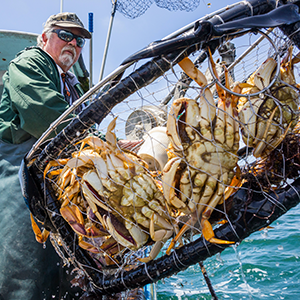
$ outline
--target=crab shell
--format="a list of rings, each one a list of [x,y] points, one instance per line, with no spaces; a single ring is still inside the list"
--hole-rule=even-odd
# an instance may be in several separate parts
[[[208,129],[207,124],[211,124],[216,116],[212,118],[206,114],[200,112],[198,103],[192,99],[181,98],[176,100],[173,105],[176,106],[181,105],[185,107],[185,114],[181,115],[177,125],[178,129],[174,132],[175,125],[168,126],[168,132],[171,137],[173,149],[181,149],[181,151],[174,151],[177,155],[169,160],[164,169],[162,178],[164,194],[171,207],[174,207],[186,214],[192,213],[199,208],[199,204],[207,205],[214,198],[222,199],[220,192],[224,187],[229,186],[234,174],[233,170],[236,165],[237,159],[236,151],[237,149],[238,135],[230,125],[213,129]],[[174,122],[171,118],[177,119],[177,115],[174,116],[170,115],[168,120],[169,124]],[[211,135],[211,131],[214,133],[211,140],[207,140],[204,136]],[[206,123],[202,128],[200,124],[201,120]],[[194,113],[189,113],[191,108]],[[192,115],[192,121],[188,120]],[[177,110],[180,115],[181,110]],[[196,119],[197,123],[193,124]],[[175,146],[174,141],[177,143]],[[185,131],[185,134],[181,133]]]
[[[174,151],[164,169],[162,178],[164,194],[169,204],[179,210],[186,214],[203,211],[206,205],[214,207],[218,201],[222,201],[222,192],[230,183],[234,175],[233,169],[236,165],[238,158],[236,154],[239,142],[238,125],[235,119],[236,113],[234,106],[235,102],[222,90],[217,90],[220,97],[216,107],[211,91],[207,86],[207,80],[203,73],[191,62],[189,58],[185,58],[179,64],[186,74],[193,79],[203,88],[201,92],[199,104],[195,99],[184,98],[176,99],[172,104],[167,122],[167,133],[170,137],[171,145],[169,151]],[[229,83],[228,72],[226,69],[226,82]]]
[[[288,62],[282,62],[279,77],[268,91],[258,96],[250,97],[244,97],[240,98],[238,108],[239,114],[239,118],[241,122],[241,130],[244,143],[249,146],[254,148],[253,155],[256,157],[267,155],[270,151],[277,147],[287,133],[295,127],[297,123],[299,110],[298,101],[299,96],[295,89],[291,87],[295,82],[291,57],[291,49],[289,55],[290,58]],[[268,86],[273,79],[276,66],[276,61],[272,58],[268,58],[257,71],[252,74],[242,90],[243,94],[258,92]]]

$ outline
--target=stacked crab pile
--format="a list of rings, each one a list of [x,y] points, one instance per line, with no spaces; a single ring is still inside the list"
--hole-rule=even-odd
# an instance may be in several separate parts
[[[226,92],[216,84],[218,95],[217,106],[209,88],[205,77],[188,58],[183,59],[179,64],[183,71],[199,85],[201,90],[199,100],[184,98],[176,99],[171,106],[167,124],[167,133],[171,140],[168,150],[169,159],[160,177],[154,178],[143,160],[134,153],[119,149],[114,132],[116,122],[115,118],[108,127],[105,142],[95,136],[90,136],[81,141],[80,149],[72,154],[71,158],[49,162],[43,175],[52,182],[52,186],[61,205],[60,211],[62,216],[77,234],[80,246],[92,253],[103,266],[120,263],[120,258],[129,250],[135,251],[146,245],[153,245],[149,257],[138,259],[144,263],[155,258],[164,243],[172,237],[167,253],[169,253],[186,232],[192,228],[199,228],[206,240],[212,243],[231,243],[231,241],[216,239],[209,219],[216,205],[223,203],[240,185],[238,161],[239,137],[240,125],[244,143],[254,148],[253,154],[257,157],[264,156],[281,143],[287,133],[294,128],[298,120],[298,96],[294,73],[291,50],[288,57],[283,60],[279,77],[270,89],[264,90],[273,79],[276,62],[271,58],[251,75],[246,83],[234,84],[235,95],[230,93],[228,70],[224,67]],[[263,90],[263,96],[251,97],[246,95]],[[213,73],[218,77],[212,57],[209,51]],[[182,220],[184,215],[185,224],[180,226]],[[240,98],[237,93],[246,96]]]
[[[82,140],[80,149],[72,154],[72,158],[50,162],[44,172],[44,176],[52,180],[56,195],[61,204],[60,212],[64,219],[68,222],[79,237],[79,245],[83,248],[98,255],[99,262],[105,260],[105,264],[116,263],[115,255],[124,249],[138,250],[149,241],[157,242],[149,256],[155,257],[160,250],[161,242],[168,239],[173,234],[173,228],[163,195],[157,183],[147,169],[146,163],[133,153],[120,150],[116,143],[116,137],[113,132],[116,122],[115,118],[108,127],[106,138],[106,142],[95,136],[90,136]],[[142,261],[148,261],[145,257]]]

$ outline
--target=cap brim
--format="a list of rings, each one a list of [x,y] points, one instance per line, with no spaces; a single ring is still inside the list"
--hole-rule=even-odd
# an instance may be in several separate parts
[[[91,39],[91,33],[89,31],[82,27],[73,23],[74,22],[69,22],[65,21],[61,22],[57,21],[59,22],[54,22],[56,23],[52,25],[54,25],[62,27],[71,28],[77,28],[81,31],[84,38]]]

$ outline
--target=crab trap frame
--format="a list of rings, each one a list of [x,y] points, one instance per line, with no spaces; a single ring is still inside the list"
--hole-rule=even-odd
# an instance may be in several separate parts
[[[160,41],[153,43],[125,60],[115,71],[91,89],[61,116],[36,143],[24,159],[21,170],[21,181],[26,202],[32,214],[50,234],[51,242],[66,264],[73,264],[85,280],[80,281],[82,289],[101,295],[109,295],[143,286],[173,275],[223,250],[234,243],[239,243],[253,232],[268,225],[300,202],[299,155],[299,96],[297,54],[300,43],[298,1],[283,2],[262,0],[241,1],[200,19]],[[79,114],[74,113],[83,103],[87,106]],[[213,230],[210,224],[218,224]]]

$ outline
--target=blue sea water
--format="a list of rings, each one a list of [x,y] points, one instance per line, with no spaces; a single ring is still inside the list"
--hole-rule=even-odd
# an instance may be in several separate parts
[[[271,224],[273,228],[269,228],[252,234],[238,246],[228,248],[220,254],[214,256],[208,259],[204,263],[205,267],[215,291],[219,300],[224,299],[272,299],[299,300],[300,298],[300,204]],[[199,265],[194,265],[176,275],[158,282],[156,286],[158,300],[168,299],[181,300],[189,300],[212,299],[211,295],[205,282]]]

